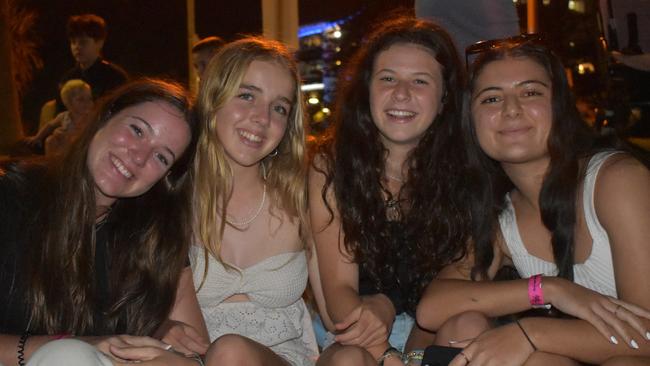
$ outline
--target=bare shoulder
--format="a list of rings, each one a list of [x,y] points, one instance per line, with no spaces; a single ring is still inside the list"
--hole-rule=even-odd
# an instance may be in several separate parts
[[[650,189],[650,170],[635,158],[627,154],[615,154],[607,159],[603,164],[598,174],[596,183],[595,198],[597,206],[600,204],[607,204],[611,201],[627,197],[633,198],[635,196],[645,192],[647,194]]]

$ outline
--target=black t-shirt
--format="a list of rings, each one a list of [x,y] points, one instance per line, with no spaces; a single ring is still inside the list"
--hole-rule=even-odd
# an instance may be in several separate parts
[[[25,256],[28,251],[28,240],[27,233],[31,230],[36,230],[31,222],[41,199],[36,184],[31,184],[33,179],[42,179],[42,174],[31,174],[22,181],[10,179],[3,175],[0,167],[0,299],[0,334],[21,334],[28,330],[33,333],[33,329],[29,329],[29,313],[26,301],[25,287],[27,279],[25,265]],[[107,244],[112,224],[108,222],[97,227],[96,237],[95,278],[97,291],[96,298],[98,306],[94,318],[96,330],[92,335],[116,334],[123,333],[125,329],[125,321],[119,321],[118,329],[107,329],[106,324],[105,312],[108,308],[110,296],[108,281],[109,268]]]
[[[127,73],[119,66],[113,63],[107,61],[99,57],[88,69],[82,70],[78,65],[73,68],[68,70],[61,79],[59,87],[62,87],[68,80],[75,79],[81,79],[91,86],[93,97],[96,100],[113,89],[123,84],[127,81],[128,77]],[[56,99],[57,101],[57,112],[65,111],[65,107],[62,102],[59,94]]]

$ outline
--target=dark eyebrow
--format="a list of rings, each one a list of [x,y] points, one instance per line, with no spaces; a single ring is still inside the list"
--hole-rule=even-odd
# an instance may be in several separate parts
[[[550,86],[542,81],[534,79],[532,79],[530,80],[523,81],[517,84],[517,86],[522,86],[528,84],[534,83],[535,84],[539,84],[547,88]]]
[[[154,131],[151,125],[144,119],[138,116],[131,115],[130,117],[138,120],[142,122],[153,135]],[[171,155],[174,161],[176,160],[176,156],[172,150],[169,147],[165,146],[164,149],[168,151]]]
[[[531,79],[532,80],[527,80],[520,82],[516,84],[517,87],[524,86],[530,84],[538,84],[543,86],[549,89],[549,85],[544,82],[539,80]],[[487,87],[481,90],[472,98],[473,100],[477,98],[483,93],[489,91],[500,91],[504,88],[493,86],[489,87]]]

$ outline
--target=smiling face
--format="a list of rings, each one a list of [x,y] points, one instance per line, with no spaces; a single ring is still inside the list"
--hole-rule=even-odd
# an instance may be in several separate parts
[[[89,147],[87,165],[95,184],[96,200],[97,207],[107,207],[120,198],[135,197],[145,193],[168,172],[172,165],[183,153],[190,141],[190,129],[187,122],[179,111],[170,105],[163,102],[145,102],[124,109],[113,116],[94,136]]]
[[[257,164],[278,146],[285,134],[290,113],[294,103],[295,85],[293,78],[287,69],[278,62],[255,60],[250,63],[240,85],[233,96],[216,112],[216,130],[227,157],[233,168],[242,167],[249,167]]]
[[[544,67],[529,58],[514,58],[510,57],[487,64],[482,70],[476,79],[472,96],[471,109],[473,121],[480,146],[487,155],[503,164],[516,164],[548,158],[547,140],[552,126],[552,87],[550,78]]]
[[[370,109],[373,120],[380,132],[382,140],[385,146],[389,147],[394,144],[416,146],[420,139],[442,109],[441,101],[444,93],[442,67],[436,60],[432,52],[418,45],[407,43],[393,45],[376,56],[370,82]]]

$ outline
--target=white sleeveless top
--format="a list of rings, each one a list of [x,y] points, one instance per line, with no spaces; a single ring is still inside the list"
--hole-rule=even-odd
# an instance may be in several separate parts
[[[193,280],[198,291],[197,297],[212,342],[224,334],[237,334],[247,337],[268,347],[291,364],[295,366],[312,366],[318,354],[318,350],[309,312],[302,298],[306,286],[308,275],[305,251],[283,253],[267,258],[249,267],[242,269],[232,266],[235,269],[227,269],[212,256],[208,256],[208,273],[201,287],[205,266],[203,248],[193,246],[190,257],[193,271]],[[234,294],[245,294],[251,300],[247,302],[223,302]]]
[[[598,172],[605,160],[618,152],[606,151],[595,154],[589,161],[584,181],[583,196],[583,209],[589,233],[592,239],[592,249],[590,255],[584,263],[574,264],[574,282],[582,286],[608,296],[617,297],[617,292],[615,282],[611,249],[607,233],[601,225],[597,217],[594,204],[594,190]],[[509,193],[506,197],[506,207],[499,217],[499,224],[506,244],[511,254],[513,262],[521,278],[528,278],[536,274],[542,274],[546,276],[554,276],[558,274],[557,266],[553,263],[529,254],[521,238],[516,221],[516,214]]]

